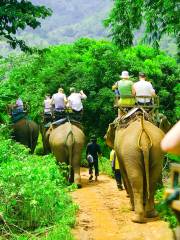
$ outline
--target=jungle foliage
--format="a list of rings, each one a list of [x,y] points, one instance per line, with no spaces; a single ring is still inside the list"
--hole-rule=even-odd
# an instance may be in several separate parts
[[[0,36],[8,40],[8,42],[12,48],[16,48],[18,46],[24,51],[29,51],[31,50],[26,44],[23,40],[17,39],[15,35],[16,34],[18,30],[22,29],[23,30],[28,26],[34,29],[41,25],[39,19],[43,19],[52,14],[51,10],[46,8],[45,6],[38,6],[33,5],[31,1],[27,1],[21,0],[22,1],[14,0],[1,0],[0,3]]]
[[[63,165],[60,166],[60,171],[56,164],[55,158],[50,155],[49,156],[41,157],[30,155],[28,149],[21,145],[13,142],[13,141],[3,136],[4,132],[8,132],[6,126],[1,125],[0,130],[0,167],[0,232],[2,239],[55,239],[53,236],[59,237],[57,239],[72,239],[70,232],[70,227],[74,226],[77,206],[73,204],[71,199],[68,194],[68,191],[74,187],[67,187],[67,183],[64,176],[67,167]],[[46,233],[46,238],[45,238],[44,233]]]
[[[162,52],[158,53],[155,49],[145,46],[137,46],[121,51],[116,46],[109,42],[105,41],[99,41],[88,39],[81,39],[72,44],[67,44],[51,47],[42,54],[27,55],[23,54],[18,57],[11,57],[0,60],[0,97],[1,121],[7,118],[5,111],[7,103],[14,101],[16,94],[20,94],[23,100],[29,103],[31,117],[40,123],[43,107],[43,101],[46,93],[54,94],[60,86],[64,88],[67,95],[69,94],[69,88],[72,86],[76,87],[78,91],[83,89],[88,98],[84,103],[84,117],[83,122],[85,126],[86,135],[95,133],[102,138],[106,131],[108,125],[115,117],[117,113],[113,108],[114,95],[111,89],[112,84],[119,79],[119,74],[124,70],[128,70],[132,76],[132,81],[137,81],[138,72],[143,71],[148,75],[148,79],[152,82],[160,99],[160,110],[166,114],[172,123],[179,117],[178,98],[179,90],[178,79],[179,73],[178,66],[175,60]]]
[[[84,110],[83,123],[85,127],[85,134],[88,136],[95,133],[97,136],[102,138],[106,131],[108,125],[115,117],[117,113],[113,108],[114,94],[111,89],[112,84],[119,79],[119,74],[124,70],[128,70],[132,76],[132,81],[137,81],[138,72],[143,71],[147,74],[149,79],[153,84],[160,98],[161,102],[160,110],[166,114],[171,122],[175,121],[179,117],[178,98],[179,90],[178,79],[179,73],[178,66],[175,60],[162,52],[158,52],[154,49],[146,46],[136,46],[122,51],[110,42],[104,41],[98,41],[90,39],[80,39],[74,43],[54,46],[39,54],[23,54],[0,59],[0,123],[7,123],[11,122],[6,110],[7,104],[14,102],[18,93],[24,101],[28,103],[30,117],[40,123],[43,110],[43,101],[46,93],[54,94],[59,87],[63,87],[68,96],[70,86],[75,86],[79,92],[82,88],[88,97],[84,104]],[[73,205],[67,194],[67,184],[64,178],[64,167],[59,171],[52,156],[41,157],[28,155],[28,150],[10,140],[10,133],[7,129],[7,125],[1,124],[0,133],[0,162],[1,166],[0,171],[0,202],[1,222],[0,229],[2,236],[10,236],[14,239],[30,239],[43,238],[46,231],[49,235],[44,239],[72,239],[69,229],[74,223],[74,217],[77,207]],[[112,175],[110,164],[108,158],[108,152],[101,140],[100,143],[105,157],[100,160],[100,167],[102,171]],[[23,238],[19,238],[20,234]]]
[[[162,219],[167,222],[168,222],[170,227],[173,228],[175,228],[178,224],[178,222],[175,216],[175,215],[171,209],[167,204],[164,199],[165,189],[164,187],[161,188],[156,191],[155,199],[157,203],[156,205],[156,209],[158,212],[161,218]]]
[[[166,34],[172,35],[176,38],[176,42],[180,50],[180,38],[179,29],[180,25],[179,16],[180,11],[179,4],[178,0],[142,0],[130,0],[114,0],[114,6],[108,18],[104,22],[105,26],[110,27],[112,39],[120,48],[125,48],[133,44],[133,31],[140,28],[143,22],[146,26],[146,31],[145,38],[148,42],[152,42],[154,47],[159,48],[159,42],[163,35]]]

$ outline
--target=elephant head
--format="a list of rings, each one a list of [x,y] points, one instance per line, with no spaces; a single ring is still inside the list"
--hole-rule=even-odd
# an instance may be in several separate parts
[[[166,133],[170,130],[171,126],[171,125],[166,116],[165,115],[160,113],[159,116],[159,128],[165,133]]]
[[[107,145],[111,148],[113,149],[114,147],[115,131],[115,127],[113,123],[112,123],[110,124],[109,125],[109,126],[105,136],[104,137],[105,140]]]

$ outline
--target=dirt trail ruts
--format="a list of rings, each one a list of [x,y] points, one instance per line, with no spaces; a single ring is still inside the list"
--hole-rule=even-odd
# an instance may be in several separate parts
[[[173,240],[173,235],[171,231],[168,227],[168,224],[160,220],[154,221],[149,222],[145,224],[141,224],[133,223],[131,219],[133,215],[133,212],[129,210],[129,198],[127,198],[125,190],[121,191],[118,190],[116,185],[115,180],[105,175],[100,175],[98,182],[88,182],[88,169],[81,169],[82,184],[82,188],[72,193],[73,200],[80,206],[79,212],[77,218],[77,223],[75,227],[72,232],[76,240],[145,240]]]

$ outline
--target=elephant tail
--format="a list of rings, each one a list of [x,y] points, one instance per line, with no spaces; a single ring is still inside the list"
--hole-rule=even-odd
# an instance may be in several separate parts
[[[68,151],[69,160],[70,172],[72,172],[72,165],[73,149],[75,140],[74,135],[72,130],[72,126],[70,122],[70,129],[66,137],[65,142],[65,146],[67,147]],[[69,141],[69,145],[68,143]]]
[[[141,119],[141,130],[138,141],[138,144],[139,150],[140,148],[143,154],[145,169],[146,180],[147,188],[147,194],[149,200],[150,195],[149,178],[149,155],[150,149],[152,146],[152,141],[151,137],[146,130],[144,124],[144,116],[142,116]],[[145,146],[141,145],[141,140],[143,132],[145,133],[149,140],[149,143]]]
[[[31,150],[30,153],[33,153],[33,141],[32,137],[33,133],[32,134],[33,129],[31,128],[29,120],[26,119],[26,124],[28,128],[28,136],[29,134],[28,142],[28,146],[30,149]]]

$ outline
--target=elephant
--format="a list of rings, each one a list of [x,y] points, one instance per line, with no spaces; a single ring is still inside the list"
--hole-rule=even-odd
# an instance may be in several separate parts
[[[120,122],[117,126],[114,124],[110,124],[105,136],[106,144],[110,147],[114,149],[117,155],[119,163],[126,189],[130,197],[131,206],[135,213],[132,222],[142,223],[146,222],[146,218],[153,218],[158,215],[154,207],[154,196],[157,184],[161,177],[163,162],[163,157],[164,155],[160,147],[160,143],[164,135],[163,131],[156,126],[152,123],[148,121],[144,120],[143,116],[138,116],[135,120],[122,127]]]
[[[69,121],[57,126],[50,125],[52,126],[46,131],[45,136],[45,141],[43,142],[46,142],[45,146],[51,149],[52,152],[56,158],[57,162],[61,163],[65,162],[68,165],[70,165],[70,169],[69,180],[71,182],[77,183],[78,187],[81,187],[80,165],[80,163],[82,150],[85,142],[85,136],[82,130],[78,125],[73,123]]]
[[[49,127],[45,127],[44,123],[43,123],[41,124],[40,125],[40,130],[42,137],[43,147],[43,151],[44,155],[51,153],[51,149],[49,143],[49,136],[51,131],[50,124]]]
[[[23,118],[17,121],[18,122],[13,123],[12,128],[13,126],[13,138],[18,142],[30,148],[30,153],[34,153],[35,148],[37,143],[39,132],[39,128],[37,124],[33,121],[25,118]]]
[[[159,113],[158,118],[159,118],[159,122],[158,127],[165,133],[167,133],[171,128],[171,124],[168,120],[166,116],[163,114]]]

